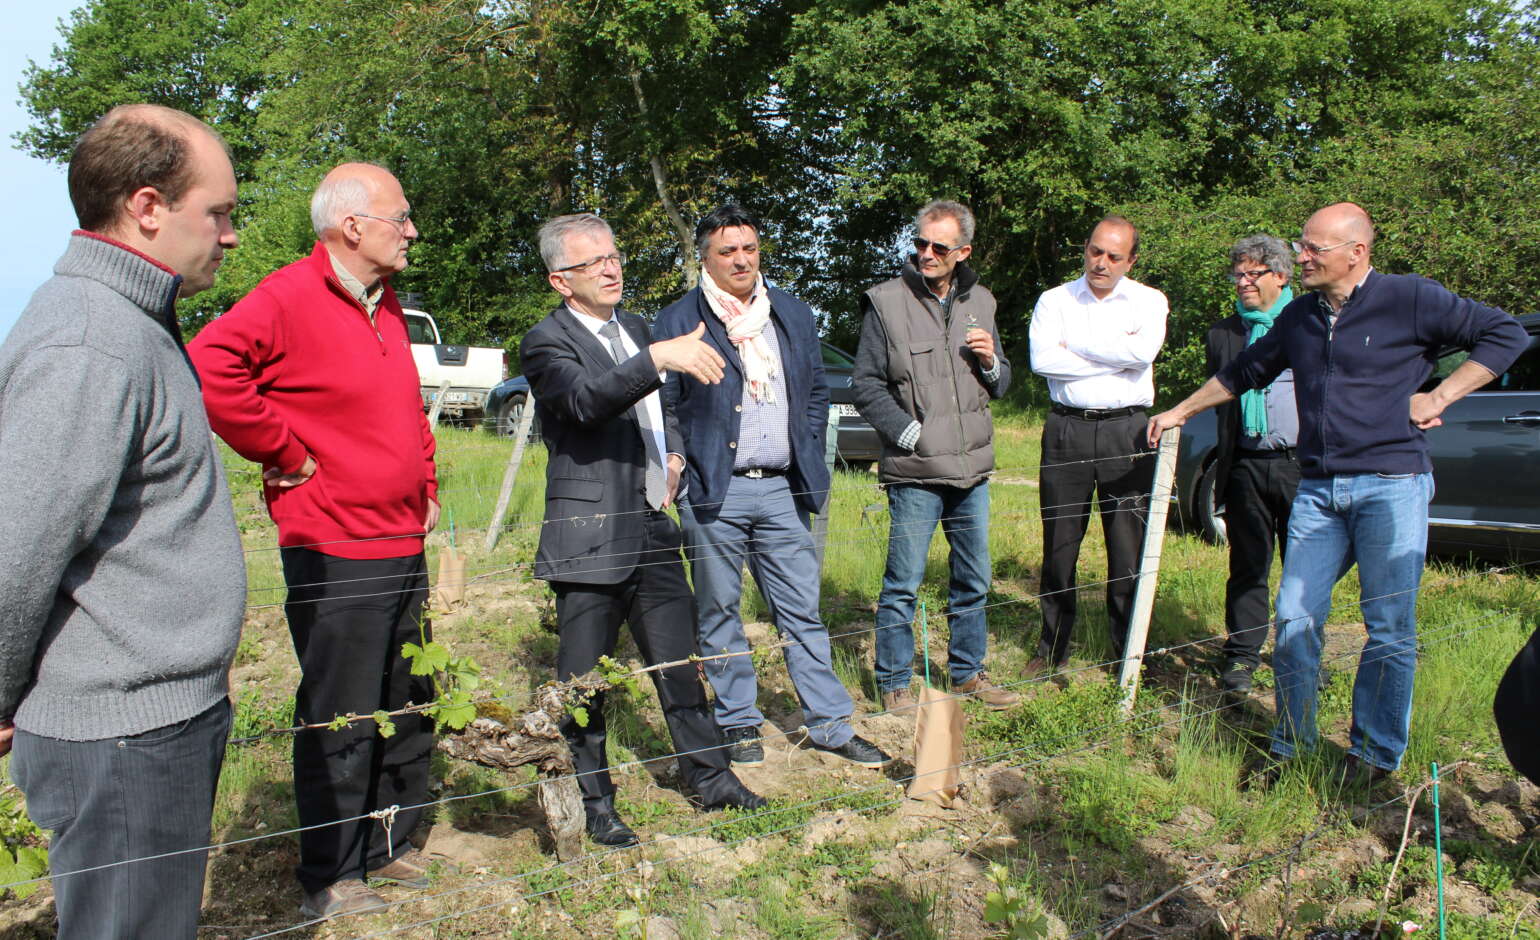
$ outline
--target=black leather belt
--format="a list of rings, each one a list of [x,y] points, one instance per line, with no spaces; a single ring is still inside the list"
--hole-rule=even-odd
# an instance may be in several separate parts
[[[1291,447],[1276,449],[1237,449],[1237,456],[1253,459],[1285,459],[1296,460],[1296,449]]]
[[[767,477],[771,477],[784,476],[787,472],[787,468],[747,468],[732,471],[734,476],[740,476],[757,479]]]
[[[1144,412],[1144,406],[1129,406],[1112,409],[1075,408],[1057,403],[1052,403],[1051,412],[1061,415],[1095,421],[1112,419],[1124,417]]]

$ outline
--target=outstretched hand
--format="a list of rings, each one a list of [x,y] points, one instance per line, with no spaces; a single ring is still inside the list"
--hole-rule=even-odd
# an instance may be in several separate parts
[[[687,374],[706,384],[718,384],[722,379],[726,362],[718,352],[703,340],[705,325],[703,320],[692,332],[667,340],[654,343],[648,348],[654,363],[659,369]]]

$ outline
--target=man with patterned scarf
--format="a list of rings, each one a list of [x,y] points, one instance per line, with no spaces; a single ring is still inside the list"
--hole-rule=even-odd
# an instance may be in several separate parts
[[[1238,697],[1249,693],[1269,624],[1268,580],[1275,542],[1281,557],[1287,543],[1290,508],[1301,480],[1295,450],[1299,428],[1292,370],[1286,370],[1267,388],[1245,391],[1239,399],[1218,407],[1218,456],[1215,476],[1216,502],[1224,508],[1230,559],[1225,611],[1227,635],[1221,679],[1225,692]],[[1230,276],[1236,289],[1235,314],[1217,323],[1207,334],[1207,373],[1214,374],[1269,331],[1276,317],[1292,299],[1293,261],[1286,243],[1275,237],[1258,233],[1239,240],[1229,252]]]
[[[867,767],[881,767],[890,757],[855,733],[849,722],[853,701],[833,671],[830,640],[819,613],[820,575],[809,520],[818,511],[830,486],[824,451],[829,397],[814,314],[804,302],[766,284],[759,272],[759,222],[741,207],[726,205],[703,217],[696,229],[697,247],[704,271],[698,286],[659,314],[652,333],[661,341],[706,327],[703,340],[716,348],[728,365],[718,385],[670,372],[666,383],[685,444],[686,485],[679,499],[680,517],[697,600],[699,646],[706,657],[749,649],[740,613],[743,565],[747,563],[787,646],[783,649],[812,747]],[[755,766],[764,762],[754,665],[746,655],[707,661],[704,667],[716,693],[716,715],[734,765]]]

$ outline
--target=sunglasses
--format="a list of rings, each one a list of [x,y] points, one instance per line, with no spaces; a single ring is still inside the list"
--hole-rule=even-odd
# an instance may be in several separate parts
[[[933,250],[937,257],[944,257],[948,254],[965,246],[950,246],[940,242],[935,242],[921,237],[915,236],[912,240],[913,245],[917,252],[922,254],[929,250]]]

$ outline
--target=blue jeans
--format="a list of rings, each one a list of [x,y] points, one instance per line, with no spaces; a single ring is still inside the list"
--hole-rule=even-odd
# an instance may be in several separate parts
[[[888,486],[890,524],[886,567],[878,606],[875,648],[875,673],[879,692],[908,688],[913,676],[915,604],[918,587],[923,579],[930,543],[938,521],[947,537],[950,569],[948,613],[950,678],[954,685],[967,681],[983,669],[987,646],[987,630],[984,609],[990,584],[991,571],[988,542],[989,499],[987,481],[968,488],[906,484]]]
[[[1396,475],[1361,474],[1302,480],[1292,507],[1287,550],[1276,607],[1277,637],[1274,658],[1277,721],[1272,734],[1271,752],[1285,758],[1316,743],[1317,676],[1333,585],[1356,561],[1361,584],[1360,606],[1367,632],[1353,689],[1350,753],[1378,768],[1396,770],[1408,741],[1416,656],[1416,602],[1427,544],[1427,508],[1435,490],[1431,473]]]
[[[801,704],[809,738],[820,747],[840,747],[855,734],[848,720],[853,710],[853,701],[833,670],[831,643],[819,613],[820,585],[819,567],[807,516],[797,507],[786,476],[755,478],[734,475],[715,516],[699,514],[687,500],[682,503],[680,516],[698,610],[698,636],[702,655],[709,656],[749,649],[741,617],[742,569],[746,562],[769,608],[772,620],[787,644],[784,648],[785,664]],[[765,720],[757,705],[757,678],[750,656],[738,656],[704,662],[705,672],[716,694],[715,715],[719,728],[757,727]]]

